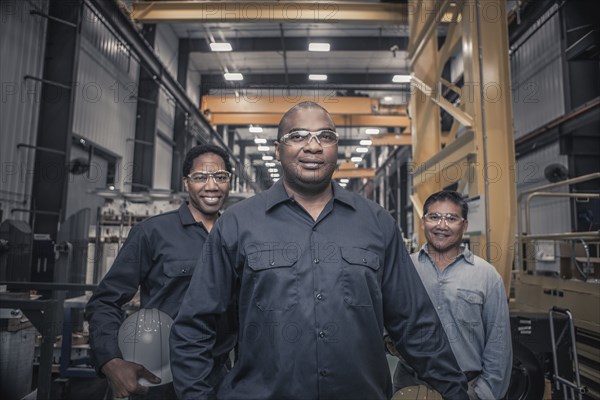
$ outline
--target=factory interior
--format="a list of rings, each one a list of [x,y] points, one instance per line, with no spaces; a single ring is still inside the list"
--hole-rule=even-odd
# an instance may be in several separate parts
[[[457,190],[469,204],[469,226],[464,238],[473,252],[493,265],[503,280],[509,302],[513,363],[507,399],[600,399],[600,2],[593,0],[400,0],[382,1],[1,0],[0,23],[2,100],[0,118],[0,385],[3,399],[111,399],[107,384],[90,363],[88,322],[84,319],[85,304],[114,261],[132,228],[149,217],[179,208],[187,199],[180,174],[185,153],[195,145],[209,143],[225,149],[233,166],[227,208],[270,188],[284,173],[274,154],[278,123],[287,109],[303,101],[314,101],[329,110],[339,135],[335,182],[387,209],[398,225],[408,252],[417,251],[425,241],[420,225],[424,200],[441,189]],[[139,307],[139,298],[127,304],[129,312]]]

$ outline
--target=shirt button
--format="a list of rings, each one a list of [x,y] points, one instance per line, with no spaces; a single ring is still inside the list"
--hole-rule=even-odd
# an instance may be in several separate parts
[[[319,294],[316,294],[316,298],[319,300],[322,300],[323,299],[323,295],[321,293],[317,293]]]
[[[317,264],[321,261],[317,258],[315,258],[314,261],[315,264]]]
[[[320,333],[318,334],[320,338],[324,338],[325,336],[325,332],[321,331],[322,332],[318,332]]]
[[[440,310],[441,308],[441,306],[437,306],[437,309]]]
[[[325,376],[327,375],[327,371],[325,370],[321,370],[320,373],[321,376]]]
[[[367,263],[367,261],[364,257],[362,260],[363,263]]]
[[[183,268],[181,268],[181,273],[186,273],[187,271],[187,269]]]
[[[273,262],[272,260],[270,263],[271,266],[274,266],[275,264],[274,260]]]

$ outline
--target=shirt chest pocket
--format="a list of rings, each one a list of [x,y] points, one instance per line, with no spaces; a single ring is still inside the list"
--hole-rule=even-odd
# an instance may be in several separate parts
[[[471,324],[479,324],[482,320],[482,312],[484,300],[483,294],[481,292],[465,289],[457,288],[457,298],[455,302],[456,307],[455,308],[456,316],[458,320]]]
[[[191,260],[176,260],[168,261],[163,264],[163,273],[167,279],[172,279],[186,277],[190,279],[194,271],[197,260],[193,259]]]
[[[351,306],[366,307],[372,307],[375,302],[381,299],[381,290],[378,273],[380,269],[380,263],[378,255],[368,250],[359,248],[349,247],[341,247],[342,269],[342,284],[344,301]]]
[[[298,302],[298,280],[296,266],[297,260],[286,256],[286,254],[280,251],[267,250],[265,251],[259,251],[248,255],[247,261],[250,272],[250,278],[253,283],[252,288],[252,292],[243,297],[247,298],[249,302],[255,304],[261,311],[284,311],[293,308]]]

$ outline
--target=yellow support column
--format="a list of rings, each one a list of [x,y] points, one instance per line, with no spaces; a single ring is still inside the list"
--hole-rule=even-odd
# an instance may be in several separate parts
[[[514,152],[508,47],[508,31],[505,0],[477,0],[476,1],[440,2],[425,1],[418,7],[411,3],[416,12],[409,16],[410,29],[421,42],[412,43],[409,51],[413,72],[414,89],[409,108],[413,138],[413,159],[415,166],[413,177],[413,200],[416,216],[420,217],[422,204],[428,195],[453,183],[458,183],[459,190],[473,198],[479,196],[480,212],[471,214],[471,218],[479,217],[480,230],[470,232],[471,249],[477,254],[492,263],[503,277],[508,293],[513,260],[516,211],[515,156]],[[460,89],[454,83],[443,80],[440,75],[444,65],[457,45],[461,45],[464,66],[463,85]],[[453,133],[461,132],[441,150],[439,119],[440,107],[454,118]],[[434,32],[444,15],[451,15],[448,37],[443,47],[438,52]],[[442,85],[456,92],[460,90],[459,108],[441,96]],[[417,231],[421,231],[420,226],[414,226]]]

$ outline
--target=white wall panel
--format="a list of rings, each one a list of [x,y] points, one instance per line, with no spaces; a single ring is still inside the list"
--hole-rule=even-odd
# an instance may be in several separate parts
[[[153,188],[158,189],[170,189],[171,177],[171,170],[173,150],[171,144],[166,142],[161,137],[157,137],[155,142],[156,146],[155,148],[154,167]]]
[[[178,53],[178,47],[179,39],[169,24],[158,24],[156,33],[155,44],[155,51],[168,72],[175,78],[177,77]],[[172,154],[172,145],[158,136],[155,140],[154,170],[153,187],[159,189],[170,189]],[[175,101],[161,89],[159,95],[157,114],[156,129],[169,138],[173,138],[175,119]]]
[[[73,132],[100,147],[116,155],[125,166],[133,162],[133,147],[134,143],[137,105],[137,82],[103,57],[99,51],[83,38],[82,39],[77,80],[79,88],[75,98]],[[118,171],[116,184],[117,188],[126,189],[121,185],[128,177]],[[137,63],[132,62],[133,67],[137,70]]]
[[[555,13],[557,6],[555,5],[547,12],[523,35],[522,42],[515,43],[511,57],[512,92],[513,102],[513,116],[515,131],[515,138],[519,138],[548,122],[563,115],[565,111],[561,44],[560,15]]]
[[[187,94],[195,105],[199,107],[200,105],[200,94],[199,90],[200,80],[200,73],[196,72],[197,71],[188,70],[187,77],[186,88]]]
[[[35,153],[33,149],[21,148],[17,150],[17,144],[22,143],[32,145],[36,145],[41,88],[41,83],[30,80],[24,80],[24,76],[29,75],[40,78],[43,74],[43,65],[46,29],[46,18],[29,14],[33,9],[47,14],[48,2],[44,0],[21,1],[17,0],[2,0],[0,11],[0,45],[2,57],[0,72],[1,92],[0,123],[0,208],[2,215],[1,219],[9,218],[28,221],[30,214],[10,211],[16,208],[29,208],[32,184]]]
[[[531,201],[529,210],[531,225],[530,232],[535,234],[571,232],[571,215],[570,200],[566,198],[552,198],[536,197]],[[548,165],[557,163],[568,166],[568,156],[559,154],[559,144],[557,142],[540,149],[534,153],[527,154],[517,160],[517,189],[518,193],[551,183],[544,176],[544,171]],[[560,268],[558,258],[553,260],[536,262],[537,269],[558,272]],[[525,229],[525,196],[522,201],[521,214],[523,230]],[[568,187],[549,190],[553,192],[568,192]]]
[[[117,166],[115,184],[118,189],[129,191],[131,178],[136,120],[139,65],[124,42],[110,31],[88,7],[85,7],[77,79],[78,88],[76,92],[74,110],[73,132],[117,157]]]

